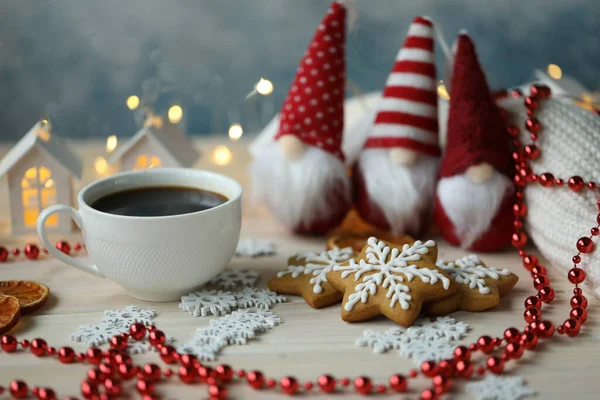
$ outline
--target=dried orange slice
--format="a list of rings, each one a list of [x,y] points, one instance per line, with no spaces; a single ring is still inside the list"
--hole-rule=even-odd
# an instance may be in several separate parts
[[[327,249],[339,249],[347,247],[351,247],[355,252],[360,253],[363,248],[366,244],[369,237],[374,236],[381,240],[384,240],[390,243],[400,245],[407,244],[411,244],[415,242],[413,238],[407,235],[395,236],[388,233],[375,231],[370,232],[354,233],[348,233],[340,232],[329,237],[327,241]]]
[[[43,306],[49,296],[49,289],[47,286],[31,281],[0,281],[0,294],[16,297],[21,305],[21,311],[23,315],[33,312]]]
[[[21,310],[19,302],[17,298],[12,296],[0,295],[0,334],[3,334],[9,331],[16,325],[20,318],[21,314]]]

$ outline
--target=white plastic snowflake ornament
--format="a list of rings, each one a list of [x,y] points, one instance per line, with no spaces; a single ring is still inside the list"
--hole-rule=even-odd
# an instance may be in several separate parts
[[[116,331],[109,331],[102,327],[97,325],[82,325],[78,327],[77,331],[71,334],[70,338],[72,341],[81,342],[85,343],[86,346],[98,346],[108,342],[109,339],[116,334],[121,333]]]
[[[436,362],[453,357],[453,352],[456,346],[444,339],[422,340],[424,339],[412,339],[401,347],[399,354],[412,359],[417,365],[421,365],[424,361],[436,361]]]
[[[246,288],[241,292],[235,293],[235,297],[237,300],[238,307],[243,308],[255,307],[268,310],[274,304],[285,302],[288,301],[286,297],[266,289]]]
[[[340,249],[335,249],[318,253],[304,253],[291,257],[288,261],[288,266],[286,270],[278,272],[276,276],[268,282],[269,289],[279,293],[297,295],[301,295],[310,306],[314,308],[322,308],[339,302],[342,298],[342,294],[328,282],[327,275],[334,266],[347,261],[356,255],[351,247]]]
[[[218,315],[223,315],[231,312],[232,308],[236,307],[237,303],[236,297],[231,292],[227,292],[212,290],[207,290],[203,291],[197,291],[184,296],[182,296],[179,308],[188,312],[195,317],[199,316]]]
[[[273,328],[281,323],[281,318],[276,315],[273,312],[261,309],[244,309],[235,311],[230,315],[240,322],[253,323],[258,330],[262,331]]]
[[[467,384],[467,390],[475,394],[477,400],[519,400],[536,394],[536,390],[526,386],[524,378],[519,376],[511,377],[499,376],[492,374],[487,374],[485,378],[478,382],[474,382]]]
[[[382,332],[369,329],[364,331],[363,337],[357,339],[355,343],[359,346],[364,347],[372,347],[374,353],[384,353],[392,349],[400,349],[405,344],[409,342],[410,338],[405,334],[406,330],[403,328],[393,328]]]
[[[241,269],[226,269],[211,280],[210,279],[209,284],[217,286],[224,289],[230,289],[239,286],[246,287],[255,285],[260,276],[259,272],[251,270]]]
[[[449,296],[456,291],[456,286],[444,272],[435,265],[437,257],[437,245],[431,240],[425,242],[417,241],[411,245],[405,244],[401,247],[389,244],[374,237],[370,237],[365,248],[357,258],[333,267],[328,276],[329,281],[339,290],[345,292],[342,310],[342,319],[349,322],[364,320],[382,314],[403,326],[410,326],[417,317],[424,302]]]
[[[417,339],[426,340],[434,340],[442,338],[449,340],[458,340],[463,338],[466,334],[469,328],[468,324],[449,317],[439,317],[433,321],[426,319],[422,319],[415,321],[414,325],[407,329],[407,336]]]
[[[196,356],[200,361],[214,361],[216,358],[222,347],[217,346],[210,344],[206,344],[193,339],[176,347],[177,352],[181,354],[192,354]]]
[[[130,338],[127,345],[126,350],[129,354],[142,354],[148,351],[157,352],[158,350],[156,347],[152,346],[147,339],[139,340],[141,341],[134,340]],[[172,344],[176,341],[172,335],[167,334],[166,339],[164,344]]]
[[[105,310],[105,318],[117,319],[123,322],[123,323],[128,329],[130,325],[137,322],[141,322],[145,325],[151,325],[153,319],[156,315],[156,311],[152,309],[141,309],[140,307],[133,305],[129,305],[122,309],[118,310]]]
[[[276,254],[276,250],[275,246],[273,242],[255,239],[240,239],[237,246],[236,251],[236,257],[247,257],[270,256]]]

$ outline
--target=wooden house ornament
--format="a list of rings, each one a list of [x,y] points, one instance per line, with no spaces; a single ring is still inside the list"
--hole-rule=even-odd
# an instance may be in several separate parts
[[[78,156],[71,150],[67,144],[51,131],[51,125],[45,119],[34,125],[30,130],[0,161],[0,179],[7,175],[11,223],[11,232],[15,234],[36,232],[37,217],[42,210],[54,204],[73,204],[73,178],[81,178],[82,170],[82,163]],[[49,232],[56,232],[67,233],[73,230],[74,225],[70,217],[65,214],[55,214],[47,220],[46,226]]]
[[[164,118],[150,113],[141,129],[129,140],[122,146],[118,148],[109,160],[111,164],[119,162],[121,171],[126,171],[162,167],[191,167],[199,157],[199,153],[176,124],[172,124]]]

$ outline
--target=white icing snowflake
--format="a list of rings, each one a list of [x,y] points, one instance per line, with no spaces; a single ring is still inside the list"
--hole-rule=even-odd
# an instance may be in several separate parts
[[[532,388],[526,386],[525,379],[519,376],[511,377],[499,376],[492,374],[487,374],[485,378],[478,382],[473,382],[466,385],[467,390],[475,394],[477,400],[519,400],[526,397],[535,395],[537,391]]]
[[[379,286],[387,290],[386,297],[390,299],[390,307],[394,307],[397,302],[403,310],[407,310],[410,306],[409,302],[413,298],[409,293],[411,288],[402,282],[410,281],[416,277],[425,283],[434,284],[441,281],[445,290],[449,288],[450,280],[439,271],[426,268],[419,268],[415,265],[409,265],[408,262],[416,262],[421,260],[421,256],[428,253],[430,248],[435,247],[435,242],[431,240],[425,242],[417,241],[411,245],[405,243],[401,251],[397,248],[391,248],[382,241],[378,241],[375,237],[370,237],[367,242],[368,246],[366,253],[366,259],[360,259],[358,264],[354,259],[350,259],[349,265],[337,265],[333,267],[333,271],[341,271],[343,279],[354,273],[354,282],[361,281],[354,288],[354,293],[350,294],[344,306],[345,311],[351,311],[358,302],[366,303],[371,295],[375,295]]]
[[[417,365],[421,365],[423,362],[432,360],[437,362],[446,359],[452,358],[454,350],[456,346],[444,339],[423,340],[417,339],[412,339],[402,346],[399,353],[402,356],[411,358]]]
[[[488,294],[490,290],[484,278],[491,278],[496,280],[500,279],[500,275],[506,276],[512,273],[507,269],[499,270],[493,267],[484,266],[477,255],[471,254],[458,259],[454,262],[446,263],[440,259],[436,265],[447,273],[458,283],[468,285],[472,289],[478,288],[480,294]]]
[[[239,286],[247,287],[248,286],[254,286],[259,279],[260,275],[257,271],[242,269],[226,269],[215,277],[209,283],[220,287],[224,289],[230,289]]]
[[[469,328],[468,324],[461,322],[449,317],[439,317],[433,321],[426,319],[417,320],[412,326],[407,329],[407,335],[412,338],[416,338],[424,340],[435,340],[441,338],[445,338],[448,340],[459,340],[465,336]]]
[[[243,308],[256,307],[268,310],[273,305],[279,303],[286,302],[287,298],[267,289],[244,288],[243,292],[235,293],[235,297],[237,300],[238,307]]]
[[[179,308],[188,312],[195,317],[200,316],[206,316],[210,314],[215,315],[223,315],[231,312],[234,307],[238,304],[237,297],[230,292],[226,292],[213,290],[207,290],[203,291],[197,291],[181,297],[181,303],[179,304]]]
[[[334,266],[349,260],[354,254],[351,247],[341,249],[335,249],[318,253],[310,253],[298,254],[297,259],[305,261],[305,265],[296,266],[291,264],[286,271],[282,271],[277,274],[278,277],[282,277],[290,273],[293,278],[296,278],[303,274],[314,276],[308,281],[313,287],[313,292],[316,294],[322,293],[323,289],[321,285],[327,281],[326,274],[331,271]]]
[[[275,314],[273,312],[261,309],[241,309],[243,310],[234,311],[231,316],[242,322],[252,322],[256,325],[258,330],[264,331],[265,330],[270,329],[281,323],[281,319]]]
[[[105,317],[108,318],[121,320],[127,327],[127,330],[132,323],[140,322],[146,325],[151,325],[153,320],[156,315],[156,311],[152,309],[141,309],[140,307],[133,305],[129,305],[122,309],[118,310],[105,310]]]
[[[355,343],[359,346],[364,347],[372,347],[374,353],[384,353],[392,349],[400,349],[402,346],[410,341],[409,337],[405,335],[406,330],[403,328],[393,328],[382,332],[368,329],[363,332],[363,337],[357,339]]]
[[[273,242],[254,239],[240,239],[237,246],[236,251],[236,256],[241,257],[248,257],[269,256],[274,255],[276,252],[275,246]]]

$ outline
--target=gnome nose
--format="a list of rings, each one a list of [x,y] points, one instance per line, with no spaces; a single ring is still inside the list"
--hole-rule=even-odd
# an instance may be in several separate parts
[[[283,135],[279,140],[279,145],[282,152],[287,159],[291,161],[300,159],[303,154],[305,150],[305,145],[297,136],[293,135]]]
[[[492,176],[493,172],[493,167],[488,163],[483,162],[479,164],[469,167],[465,172],[466,177],[473,183],[478,184],[484,183]]]

